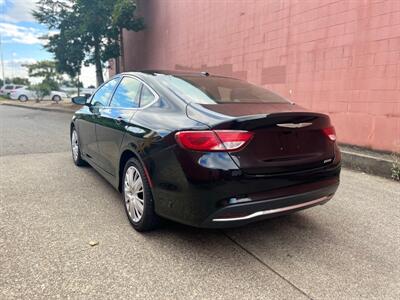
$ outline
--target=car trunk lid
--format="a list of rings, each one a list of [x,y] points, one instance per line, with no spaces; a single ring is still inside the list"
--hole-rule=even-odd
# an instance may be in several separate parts
[[[334,158],[334,142],[324,134],[323,129],[331,126],[329,117],[323,114],[310,112],[296,105],[289,104],[249,103],[232,103],[228,104],[204,105],[192,105],[188,110],[188,116],[198,121],[207,123],[212,129],[246,130],[254,133],[253,138],[247,146],[236,152],[230,152],[231,157],[243,172],[253,175],[263,175],[293,172],[322,167],[332,162]]]

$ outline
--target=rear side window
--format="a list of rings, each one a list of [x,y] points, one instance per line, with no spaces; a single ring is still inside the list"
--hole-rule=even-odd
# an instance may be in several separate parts
[[[180,76],[164,75],[160,74],[161,82],[173,91],[186,100],[197,103],[208,104],[243,102],[278,103],[289,103],[286,99],[262,87],[257,86],[244,81],[232,78],[213,76],[198,76],[190,75]]]
[[[151,91],[149,88],[144,85],[143,85],[141,93],[140,102],[140,106],[143,107],[149,104],[154,101],[156,97],[155,96]]]
[[[106,83],[96,92],[91,101],[92,105],[101,107],[102,106],[107,106],[109,100],[119,79],[115,78]]]
[[[11,85],[7,85],[9,86],[5,86],[4,89],[8,90],[12,90],[13,88],[13,86]]]
[[[116,90],[113,96],[110,106],[114,107],[135,108],[139,106],[138,96],[140,89],[141,83],[137,80],[133,78],[129,77],[124,77],[121,81]]]

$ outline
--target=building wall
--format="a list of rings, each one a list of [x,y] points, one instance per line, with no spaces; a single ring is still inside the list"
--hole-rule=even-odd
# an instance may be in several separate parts
[[[200,70],[239,77],[281,93],[304,107],[329,114],[334,122],[340,142],[389,151],[400,151],[400,0],[222,0],[148,0],[139,2],[141,12],[145,17],[147,29],[139,33],[125,32],[126,69],[171,69]]]

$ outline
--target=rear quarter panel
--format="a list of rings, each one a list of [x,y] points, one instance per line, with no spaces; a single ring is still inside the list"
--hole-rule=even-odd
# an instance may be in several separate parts
[[[184,180],[184,173],[174,151],[176,144],[174,135],[176,131],[187,129],[207,129],[204,125],[188,118],[183,110],[170,102],[161,99],[151,106],[137,111],[126,128],[126,132],[121,147],[121,154],[127,150],[131,151],[139,156],[146,168],[153,183],[153,196],[155,200],[155,208],[158,213],[167,210],[168,200],[176,194],[170,190],[171,185],[179,185],[180,181]]]

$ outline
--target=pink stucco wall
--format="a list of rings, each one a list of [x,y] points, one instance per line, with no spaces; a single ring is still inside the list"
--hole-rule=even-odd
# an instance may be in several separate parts
[[[146,0],[139,3],[141,12],[145,17],[147,29],[139,33],[125,32],[126,65],[128,70],[153,68],[160,69],[182,69],[205,70],[209,72],[236,76],[267,87],[289,97],[297,103],[311,109],[330,114],[341,142],[382,150],[400,151],[400,0],[207,0]]]

